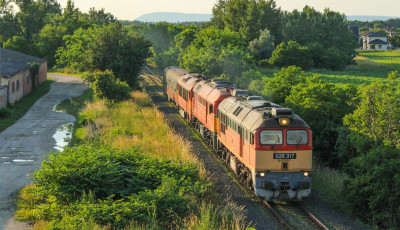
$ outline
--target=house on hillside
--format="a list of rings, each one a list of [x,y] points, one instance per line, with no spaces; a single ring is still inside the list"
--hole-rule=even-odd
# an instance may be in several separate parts
[[[374,32],[371,32],[364,34],[361,36],[363,47],[364,50],[387,50],[388,46],[388,36],[381,33]]]
[[[4,106],[8,103],[12,104],[19,100],[31,92],[32,89],[47,80],[47,61],[43,59],[21,53],[3,48],[0,48],[0,108]]]

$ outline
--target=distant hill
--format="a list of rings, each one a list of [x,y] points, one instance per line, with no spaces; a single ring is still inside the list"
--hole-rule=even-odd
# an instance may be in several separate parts
[[[199,22],[208,21],[212,18],[212,14],[189,14],[185,13],[165,12],[155,12],[157,13],[153,13],[145,14],[135,19],[135,20],[145,22],[160,22],[165,21],[170,23],[185,22]]]
[[[358,20],[359,21],[371,21],[378,20],[385,21],[389,19],[395,19],[400,18],[400,17],[381,16],[368,16],[358,15],[355,15],[351,16],[347,16],[347,20],[352,21]]]

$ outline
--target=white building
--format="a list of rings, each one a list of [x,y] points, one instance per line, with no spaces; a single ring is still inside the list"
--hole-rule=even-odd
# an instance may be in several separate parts
[[[372,32],[362,35],[363,47],[364,50],[387,50],[388,46],[388,36],[380,33],[375,32]]]

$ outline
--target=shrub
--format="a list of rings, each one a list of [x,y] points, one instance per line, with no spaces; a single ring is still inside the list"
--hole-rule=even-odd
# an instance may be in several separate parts
[[[93,73],[89,73],[83,76],[89,83],[90,81],[90,86],[93,90],[94,96],[99,99],[106,99],[114,101],[121,101],[129,98],[131,90],[127,83],[121,81],[115,78],[114,74],[109,70],[103,71],[96,71]]]
[[[395,229],[399,226],[400,218],[400,189],[398,185],[400,182],[400,151],[391,147],[381,145],[370,150],[367,154],[356,158],[351,161],[351,166],[354,171],[354,175],[344,183],[346,188],[343,193],[352,207],[352,211],[360,217],[373,223],[385,229],[391,228]]]
[[[11,114],[11,110],[5,107],[1,108],[0,109],[0,118],[6,118],[10,116]]]
[[[158,160],[138,153],[137,149],[122,151],[103,146],[99,147],[88,145],[84,145],[74,148],[67,148],[61,153],[54,153],[50,154],[47,161],[44,161],[41,169],[34,172],[33,177],[33,182],[47,194],[56,196],[60,199],[67,200],[74,200],[78,198],[85,192],[91,191],[97,199],[104,199],[114,194],[115,198],[121,198],[148,189],[152,190],[157,188],[161,183],[163,176],[169,176],[179,179],[192,178],[191,180],[199,179],[197,174],[198,167],[191,165],[184,165],[167,160]]]
[[[47,160],[43,162],[42,167],[33,173],[32,178],[35,186],[28,189],[23,197],[33,202],[24,201],[22,206],[24,209],[18,211],[17,215],[19,219],[33,221],[46,219],[51,221],[52,227],[57,228],[70,225],[72,229],[79,228],[83,220],[87,221],[91,220],[95,223],[104,226],[111,225],[111,227],[121,229],[128,225],[132,220],[142,223],[156,222],[163,226],[172,226],[178,223],[171,223],[178,218],[185,218],[197,204],[197,200],[204,196],[209,189],[210,184],[200,178],[199,168],[197,165],[168,160],[162,160],[139,153],[137,149],[126,150],[122,151],[104,146],[96,146],[87,144],[72,148],[66,148],[63,152],[50,154]]]

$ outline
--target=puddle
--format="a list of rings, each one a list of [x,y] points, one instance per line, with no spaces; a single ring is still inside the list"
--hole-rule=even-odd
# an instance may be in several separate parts
[[[55,112],[65,113],[66,112],[65,109],[63,109],[61,104],[57,104],[53,106],[52,111]]]
[[[19,159],[15,159],[11,161],[15,163],[21,163],[32,162],[35,160],[27,160]]]
[[[56,146],[54,148],[58,150],[59,151],[63,151],[65,146],[67,146],[71,138],[71,136],[73,128],[73,123],[69,123],[61,126],[57,129],[55,134],[53,136],[56,142]]]

